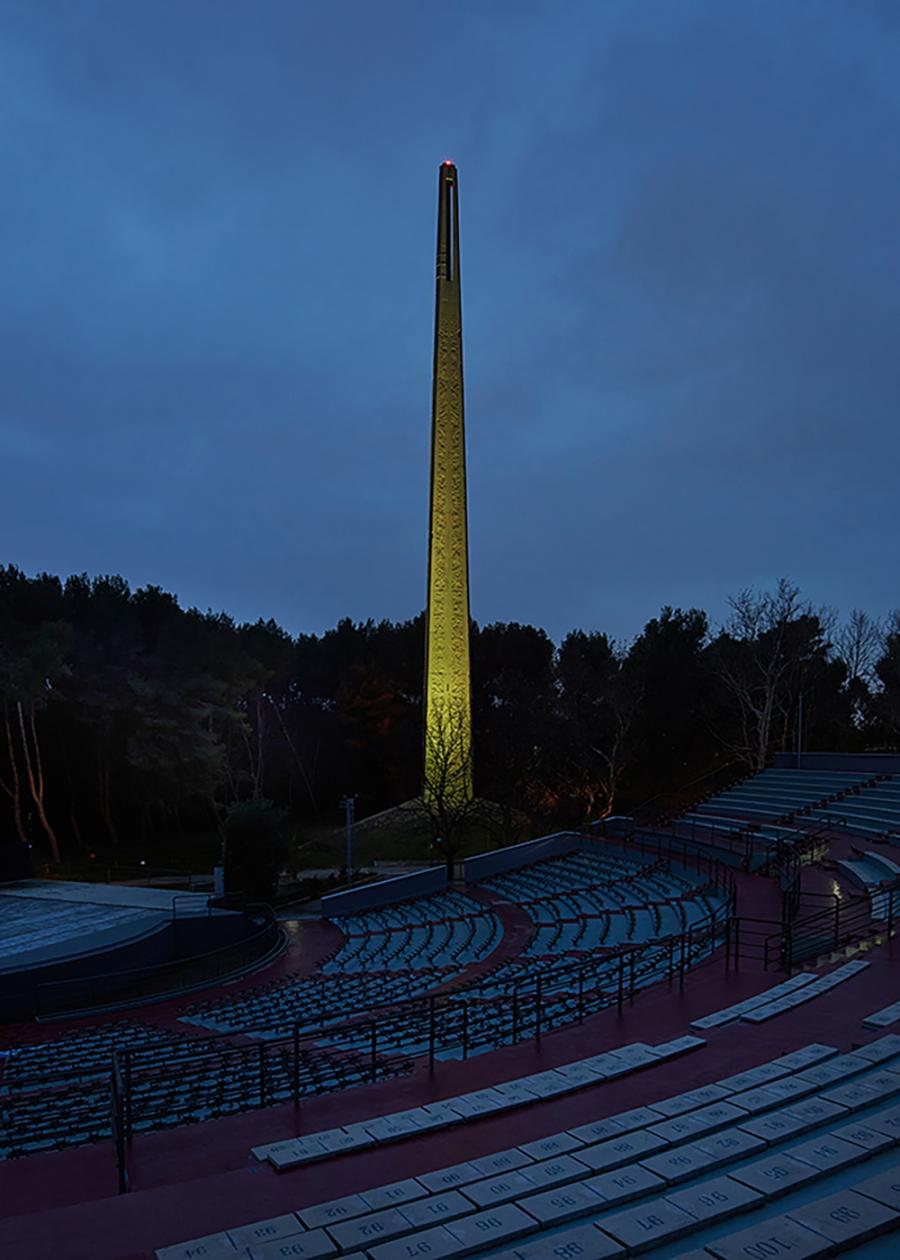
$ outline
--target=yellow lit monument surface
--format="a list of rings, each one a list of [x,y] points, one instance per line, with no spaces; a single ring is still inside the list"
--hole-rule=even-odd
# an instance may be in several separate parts
[[[439,168],[435,338],[433,380],[428,591],[426,639],[424,768],[424,797],[431,805],[440,801],[453,808],[472,796],[467,520],[460,280],[458,179],[456,167],[448,161]]]

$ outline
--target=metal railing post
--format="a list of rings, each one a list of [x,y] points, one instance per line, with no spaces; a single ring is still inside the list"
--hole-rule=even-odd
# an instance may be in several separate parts
[[[542,1007],[542,977],[538,975],[536,983],[536,1024],[535,1028],[536,1044],[540,1045],[541,1037]]]
[[[684,986],[685,958],[686,934],[682,932],[681,939],[681,944],[679,966],[680,991],[683,992]]]
[[[468,1056],[468,1001],[464,999],[462,1013],[462,1054],[463,1060],[467,1060]]]
[[[266,1076],[265,1053],[265,1043],[261,1042],[258,1047],[259,1065],[259,1082],[260,1104],[264,1108],[266,1100]]]
[[[433,994],[429,996],[429,1070],[433,1075],[435,1060],[435,1037],[436,1033],[435,1022],[435,998]]]
[[[725,926],[725,970],[727,974],[730,970],[731,929],[731,921],[730,917],[726,917]]]
[[[579,1023],[583,1023],[584,1015],[584,972],[583,967],[579,969],[578,978],[578,1019]]]
[[[633,1002],[635,989],[635,950],[629,951],[629,1000]]]
[[[620,952],[618,962],[617,1008],[620,1015],[623,1007],[624,975],[624,955]]]
[[[840,938],[840,897],[835,893],[834,902],[834,950],[838,949]]]
[[[124,1108],[125,1130],[126,1140],[130,1146],[133,1136],[132,1095],[131,1050],[125,1049],[125,1076],[124,1081],[125,1087]]]
[[[299,1023],[295,1022],[293,1026],[293,1045],[292,1078],[293,1099],[295,1108],[299,1106],[300,1084],[300,1065],[299,1042]]]
[[[371,1081],[374,1082],[377,1078],[377,1023],[373,1020],[370,1027],[370,1073]]]

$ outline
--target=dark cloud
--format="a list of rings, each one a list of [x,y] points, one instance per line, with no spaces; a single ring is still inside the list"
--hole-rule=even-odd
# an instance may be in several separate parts
[[[892,582],[900,383],[900,158],[897,150],[899,25],[892,4],[724,2],[453,5],[378,4],[68,3],[0,9],[0,118],[5,174],[0,220],[7,264],[0,316],[0,519],[6,559],[29,569],[115,571],[246,618],[274,615],[292,630],[323,628],[339,616],[412,616],[424,597],[436,163],[451,155],[461,170],[474,615],[543,623],[556,637],[575,624],[631,635],[665,602],[703,605],[720,616],[727,592],[789,573],[817,601],[881,612],[899,602]]]

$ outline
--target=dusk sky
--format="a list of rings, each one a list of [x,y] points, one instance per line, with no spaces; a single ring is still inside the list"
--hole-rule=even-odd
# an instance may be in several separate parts
[[[900,3],[874,0],[515,0],[0,0],[3,280],[0,301],[0,560],[28,571],[120,573],[134,586],[157,583],[193,605],[318,633],[342,616],[405,619],[424,606],[437,167],[448,156],[459,165],[473,617],[540,624],[557,640],[575,626],[629,638],[667,602],[724,616],[726,594],[790,576],[814,602],[880,614],[900,604],[896,563],[900,512]]]

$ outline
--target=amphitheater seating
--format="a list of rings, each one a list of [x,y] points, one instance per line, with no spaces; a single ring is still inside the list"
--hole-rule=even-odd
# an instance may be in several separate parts
[[[461,968],[480,961],[496,948],[502,934],[499,921],[486,905],[453,890],[331,920],[349,938],[335,956],[321,968],[324,973],[449,967]]]
[[[627,943],[639,943],[678,934],[711,915],[722,899],[700,888],[696,880],[679,868],[650,863],[611,850],[585,849],[530,865],[485,881],[484,887],[502,897],[515,901],[535,923],[535,933],[522,955],[527,959],[614,948]]]
[[[691,1028],[703,1031],[739,1020],[751,1023],[760,1023],[815,998],[850,979],[870,965],[863,960],[853,960],[820,977],[811,972],[802,972],[763,992],[692,1022]]]
[[[845,800],[829,810],[824,809],[825,803],[834,800],[842,794],[861,787],[870,781],[868,776],[844,772],[767,769],[731,788],[716,794],[695,807],[692,812],[700,817],[725,816],[738,817],[751,821],[768,822],[804,811],[814,810],[813,816],[824,818],[838,811],[843,815]]]
[[[267,1160],[279,1171],[331,1157],[349,1150],[393,1141],[541,1101],[624,1076],[700,1048],[706,1044],[700,1037],[686,1036],[651,1047],[643,1043],[634,1043],[551,1070],[512,1080],[501,1085],[345,1127],[253,1148],[251,1153],[259,1160]]]
[[[897,1001],[865,1018],[863,1021],[864,1026],[877,1029],[887,1027],[899,1021],[900,1021],[900,1001]]]
[[[900,783],[888,780],[875,783],[841,800],[837,808],[842,818],[846,820],[847,830],[867,837],[886,836],[896,843],[900,843]],[[821,817],[822,810],[812,810],[812,817]]]
[[[256,1260],[278,1256],[367,1258],[494,1256],[499,1260],[535,1260],[539,1257],[612,1257],[661,1250],[678,1239],[689,1239],[706,1260],[761,1260],[776,1255],[822,1256],[900,1227],[900,1162],[895,1148],[900,1139],[900,1037],[887,1036],[851,1054],[839,1055],[833,1047],[813,1045],[770,1060],[736,1076],[532,1142],[263,1221],[156,1251],[157,1260],[186,1260],[190,1256],[249,1256]]]
[[[295,1079],[290,1045],[267,1048],[263,1058],[259,1046],[174,1036],[167,1044],[164,1032],[146,1050],[132,1049],[130,1063],[132,1091],[131,1123],[135,1132],[159,1130],[275,1104],[298,1095],[329,1093],[374,1079],[370,1054],[347,1049],[336,1055],[321,1047],[302,1050]],[[0,1100],[0,1158],[16,1157],[100,1140],[110,1136],[109,1058],[103,1067],[96,1061],[84,1072],[4,1079]],[[375,1077],[384,1079],[409,1071],[411,1064],[400,1055],[375,1062]]]

